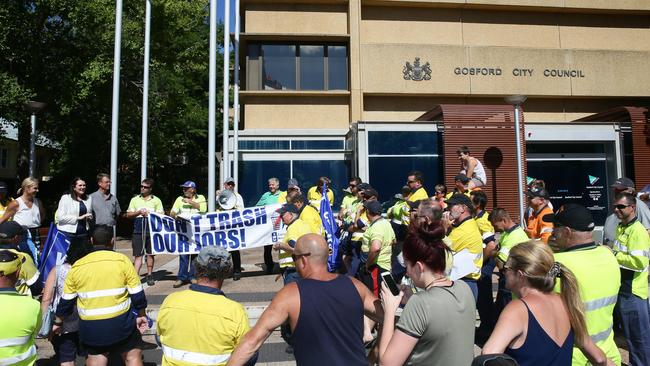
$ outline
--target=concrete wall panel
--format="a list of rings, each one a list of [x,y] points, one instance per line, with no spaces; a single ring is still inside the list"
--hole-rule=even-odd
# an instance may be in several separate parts
[[[246,129],[325,129],[349,128],[349,97],[313,97],[302,96],[298,97],[248,97],[244,110],[244,123]]]
[[[245,20],[244,24],[246,33],[269,33],[316,34],[339,35],[348,34],[348,28],[347,5],[309,4],[254,4],[247,4],[244,14]]]

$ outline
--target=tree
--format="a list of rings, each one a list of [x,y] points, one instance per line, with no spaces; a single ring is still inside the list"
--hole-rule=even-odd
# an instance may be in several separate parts
[[[0,10],[0,87],[4,91],[0,97],[0,116],[18,124],[20,151],[27,152],[29,140],[29,113],[23,109],[24,102],[33,99],[46,102],[48,106],[39,117],[39,131],[61,144],[62,149],[53,166],[54,182],[58,195],[72,177],[82,176],[92,188],[95,174],[109,169],[115,8],[114,0],[45,0],[27,1],[9,0]],[[149,112],[149,174],[158,181],[156,194],[169,202],[181,180],[193,179],[203,187],[207,187],[207,120],[209,43],[208,9],[204,1],[155,0],[153,4],[152,19]],[[143,70],[144,22],[144,1],[124,1],[120,92],[119,139],[119,172],[116,180],[121,201],[127,203],[139,181]],[[21,178],[27,174],[24,161],[20,168]],[[218,67],[222,67],[222,53],[218,53]],[[184,165],[180,157],[187,157]]]

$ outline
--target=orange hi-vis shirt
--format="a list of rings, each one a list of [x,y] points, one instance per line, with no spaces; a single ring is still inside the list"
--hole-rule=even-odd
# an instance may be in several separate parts
[[[544,222],[542,219],[545,215],[549,214],[553,214],[553,210],[550,207],[546,206],[543,209],[536,213],[531,214],[528,218],[527,223],[527,227],[525,230],[529,238],[534,239],[541,239],[544,243],[548,243],[548,241],[553,229],[553,223]]]

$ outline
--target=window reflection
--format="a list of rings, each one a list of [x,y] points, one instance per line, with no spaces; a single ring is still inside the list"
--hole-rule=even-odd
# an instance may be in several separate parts
[[[334,194],[334,204],[333,209],[338,209],[342,198],[342,193],[341,189],[347,187],[348,171],[346,162],[342,160],[331,160],[327,161],[315,160],[297,160],[293,162],[293,174],[300,184],[301,188],[306,193],[309,188],[315,185],[318,180],[321,176],[327,176],[332,182],[330,187]]]
[[[328,46],[328,90],[347,90],[348,88],[347,46]]]
[[[290,175],[290,161],[241,161],[239,164],[239,182],[237,182],[237,190],[242,196],[246,207],[254,206],[262,195],[268,191],[268,179],[271,177],[277,177],[280,181],[280,190],[286,190],[287,177]]]
[[[424,186],[428,193],[432,194],[435,184],[442,182],[441,173],[441,164],[438,157],[421,157],[405,156],[403,157],[369,157],[369,182],[379,193],[379,198],[381,202],[389,201],[395,194],[400,193],[400,189],[405,185],[408,173],[413,170],[418,170],[422,172],[424,176]]]
[[[324,90],[325,87],[324,82],[324,46],[302,45],[299,47],[300,53],[300,90]]]
[[[263,83],[264,90],[296,90],[296,46],[292,45],[262,45],[263,65],[262,73]]]
[[[368,133],[369,151],[369,155],[398,155],[421,154],[438,154],[439,145],[438,140],[439,133],[435,132],[418,131],[417,133],[404,131],[373,131]]]
[[[264,44],[254,43],[247,46],[247,89],[252,90],[348,90],[348,47],[344,45],[330,45],[274,44]]]

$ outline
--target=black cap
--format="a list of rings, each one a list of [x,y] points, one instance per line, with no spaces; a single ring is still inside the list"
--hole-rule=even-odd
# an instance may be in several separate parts
[[[378,199],[378,192],[373,188],[369,188],[363,191],[363,196],[367,198],[373,197],[377,197]]]
[[[407,201],[407,203],[410,209],[413,210],[418,209],[422,201],[424,201],[422,198],[421,200],[411,201]]]
[[[0,225],[0,239],[12,239],[19,235],[23,234],[24,230],[21,225],[14,221],[6,221]]]
[[[549,199],[549,195],[547,190],[544,188],[534,188],[527,191],[526,194],[529,198],[541,197],[547,200]]]
[[[369,213],[374,214],[380,214],[382,211],[382,207],[380,202],[376,200],[372,200],[370,201],[365,201],[363,204],[364,207]]]
[[[592,214],[587,208],[579,204],[566,204],[561,206],[555,214],[548,214],[543,216],[542,219],[545,222],[550,222],[557,226],[566,226],[575,230],[585,232],[592,231],[595,226]]]
[[[450,198],[445,201],[449,206],[457,205],[458,204],[462,204],[466,206],[471,209],[473,205],[469,197],[468,197],[464,194],[457,193],[453,195]]]
[[[287,212],[298,214],[300,213],[300,211],[295,205],[291,204],[285,204],[279,209],[278,210],[279,214],[282,215]]]
[[[359,183],[357,187],[358,191],[363,191],[372,188],[370,184],[366,183]]]
[[[626,177],[622,177],[617,179],[616,180],[611,186],[613,188],[624,190],[630,188],[634,189],[636,187],[635,186],[634,182],[630,179]]]
[[[466,183],[468,183],[470,179],[467,176],[467,175],[461,173],[461,174],[456,175],[454,179],[456,180],[454,181],[459,181],[465,184]]]

